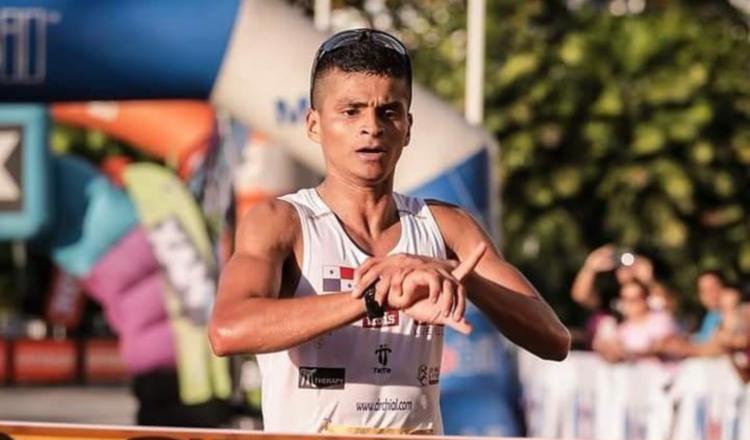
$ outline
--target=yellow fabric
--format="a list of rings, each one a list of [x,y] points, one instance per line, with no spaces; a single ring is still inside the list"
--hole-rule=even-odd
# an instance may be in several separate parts
[[[321,433],[326,434],[374,434],[397,435],[405,434],[414,435],[430,435],[434,434],[433,429],[421,429],[399,428],[377,428],[354,426],[338,425],[328,424],[323,427]]]

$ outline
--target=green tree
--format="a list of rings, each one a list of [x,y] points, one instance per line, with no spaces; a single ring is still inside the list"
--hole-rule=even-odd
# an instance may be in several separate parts
[[[719,267],[737,282],[750,276],[750,231],[746,213],[750,208],[750,195],[744,191],[750,182],[750,55],[746,18],[728,2],[650,1],[640,14],[612,15],[609,1],[569,2],[546,0],[489,0],[487,14],[486,125],[499,139],[503,214],[501,229],[504,253],[543,291],[567,321],[574,320],[575,310],[567,296],[572,279],[590,249],[607,242],[633,247],[662,263],[665,279],[680,292],[688,308],[693,304],[693,278],[704,268]],[[462,104],[466,6],[464,1],[405,0],[380,2],[333,2],[339,7],[357,8],[372,24],[383,23],[399,34],[413,51],[417,80],[460,108]],[[566,6],[574,2],[583,4],[575,10]]]

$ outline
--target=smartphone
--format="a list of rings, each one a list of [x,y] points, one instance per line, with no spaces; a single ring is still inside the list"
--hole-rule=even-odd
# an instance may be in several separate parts
[[[618,248],[613,254],[613,261],[616,267],[624,266],[628,267],[633,265],[635,261],[636,255],[631,249],[627,248]]]

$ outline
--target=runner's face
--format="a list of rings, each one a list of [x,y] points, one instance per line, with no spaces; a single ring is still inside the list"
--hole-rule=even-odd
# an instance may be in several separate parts
[[[322,145],[329,175],[333,174],[355,183],[367,185],[379,184],[392,176],[403,147],[409,142],[411,116],[408,112],[409,90],[406,80],[383,76],[361,73],[348,73],[335,69],[320,78],[317,85],[316,109],[309,112],[307,119],[308,136],[314,141]]]

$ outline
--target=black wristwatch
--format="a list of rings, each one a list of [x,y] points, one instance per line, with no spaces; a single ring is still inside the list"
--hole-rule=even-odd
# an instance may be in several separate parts
[[[366,309],[367,317],[371,319],[384,317],[385,310],[381,304],[379,304],[375,298],[376,287],[377,281],[366,288],[363,296]]]

